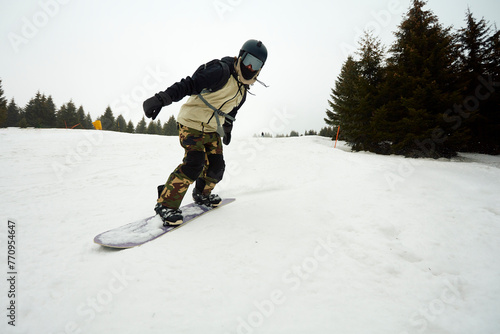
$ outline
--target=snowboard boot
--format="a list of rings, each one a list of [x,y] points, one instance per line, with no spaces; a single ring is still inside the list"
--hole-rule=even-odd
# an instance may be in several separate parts
[[[175,226],[179,225],[183,223],[183,219],[182,212],[180,209],[174,209],[168,208],[159,203],[158,202],[154,209],[157,214],[159,215],[163,222],[164,227],[165,226]]]
[[[193,199],[196,204],[200,205],[204,205],[210,207],[216,207],[220,204],[222,200],[219,196],[215,194],[205,195],[200,191],[196,188],[193,191]]]

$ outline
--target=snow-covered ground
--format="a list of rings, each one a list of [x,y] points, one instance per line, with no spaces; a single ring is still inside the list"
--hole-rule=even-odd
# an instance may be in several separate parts
[[[237,201],[141,247],[119,251],[107,249],[92,243],[96,234],[153,214],[157,185],[163,183],[184,156],[177,138],[78,130],[1,129],[0,134],[0,220],[0,264],[4,276],[0,281],[1,333],[313,333],[397,333],[500,333],[500,157],[464,154],[452,160],[415,160],[364,153],[352,153],[341,142],[335,150],[331,140],[319,137],[269,139],[259,138],[233,138],[231,145],[225,147],[226,176],[217,190],[222,197],[237,197]],[[10,286],[7,263],[9,232],[15,231],[15,286]],[[15,302],[15,327],[8,324],[10,302]],[[14,287],[16,297],[8,297]],[[8,228],[10,218],[16,227]]]

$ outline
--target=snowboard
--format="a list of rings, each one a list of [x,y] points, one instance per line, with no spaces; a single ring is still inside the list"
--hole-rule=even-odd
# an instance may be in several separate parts
[[[226,205],[236,200],[233,198],[226,198],[215,208],[210,207],[193,203],[181,207],[182,213],[184,218],[182,224],[174,226],[164,226],[161,218],[157,215],[146,218],[102,233],[94,237],[94,243],[107,247],[121,249],[132,248],[153,240],[182,226],[208,212]]]

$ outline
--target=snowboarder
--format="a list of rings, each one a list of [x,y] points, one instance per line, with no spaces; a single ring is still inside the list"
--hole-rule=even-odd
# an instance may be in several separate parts
[[[215,207],[221,202],[221,198],[212,192],[216,184],[222,180],[225,168],[221,138],[226,146],[230,143],[233,124],[237,112],[244,102],[250,85],[254,84],[267,58],[267,50],[262,42],[253,39],[245,42],[240,51],[238,57],[226,57],[214,60],[199,67],[191,77],[187,77],[143,102],[143,108],[146,116],[154,120],[160,112],[161,108],[175,102],[182,100],[185,96],[190,95],[189,99],[181,106],[177,120],[180,142],[185,151],[183,162],[172,172],[165,184],[158,187],[158,199],[154,210],[161,218],[165,225],[180,225],[183,220],[182,212],[179,208],[190,184],[196,182],[192,195],[195,203]]]

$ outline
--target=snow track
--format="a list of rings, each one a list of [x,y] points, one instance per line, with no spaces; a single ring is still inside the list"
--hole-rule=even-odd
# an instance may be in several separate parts
[[[282,138],[233,138],[231,145],[225,147],[226,177],[218,187],[220,197],[236,197],[238,201],[141,247],[120,251],[109,250],[92,243],[95,234],[152,215],[157,185],[163,183],[184,156],[177,138],[79,130],[1,129],[0,134],[0,212],[1,218],[0,241],[4,254],[1,266],[7,274],[7,219],[17,220],[17,327],[7,325],[7,280],[0,280],[0,293],[4,311],[0,333],[342,333],[498,333],[500,329],[500,201],[500,158],[466,153],[453,160],[418,160],[351,152],[342,143],[334,150],[332,141],[318,137]],[[192,200],[187,195],[184,205]]]

